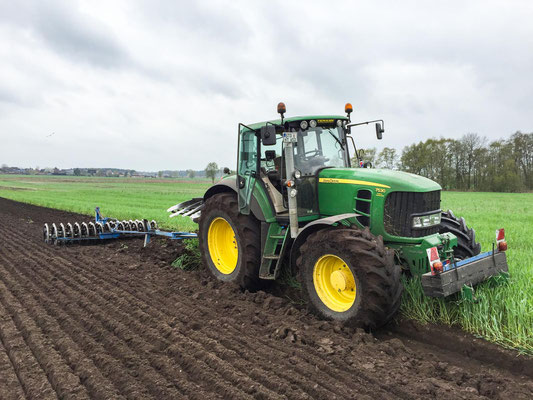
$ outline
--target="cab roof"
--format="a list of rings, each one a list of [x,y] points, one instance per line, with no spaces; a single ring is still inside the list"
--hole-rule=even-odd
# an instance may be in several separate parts
[[[348,120],[348,117],[340,115],[311,115],[309,116],[297,116],[284,118],[284,122],[295,122],[305,120],[318,120],[323,119]],[[281,124],[281,119],[259,122],[247,125],[250,129],[257,130],[264,126],[268,123],[277,125]]]

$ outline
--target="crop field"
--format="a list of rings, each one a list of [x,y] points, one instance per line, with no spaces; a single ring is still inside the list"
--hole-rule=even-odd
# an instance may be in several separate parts
[[[476,289],[476,302],[461,301],[458,296],[445,300],[424,297],[417,281],[405,282],[406,287],[401,312],[405,317],[425,323],[441,323],[460,326],[466,331],[500,344],[529,354],[533,354],[533,194],[479,193],[443,192],[441,208],[453,210],[457,216],[463,216],[469,225],[476,230],[477,239],[482,245],[482,251],[489,250],[493,241],[496,228],[505,227],[509,249],[507,253],[511,277],[509,284],[493,287],[489,284],[479,285]],[[104,215],[122,219],[144,218],[157,220],[160,226],[173,229],[186,230],[196,229],[196,225],[186,217],[169,219],[165,210],[170,206],[197,196],[201,196],[210,182],[197,180],[183,181],[126,178],[106,178],[0,175],[0,197],[92,216],[95,205],[100,206]]]

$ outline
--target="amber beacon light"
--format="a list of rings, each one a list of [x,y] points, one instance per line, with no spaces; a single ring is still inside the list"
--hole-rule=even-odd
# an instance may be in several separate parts
[[[345,107],[345,111],[348,115],[352,113],[353,112],[353,108],[351,104],[352,103],[346,103]]]

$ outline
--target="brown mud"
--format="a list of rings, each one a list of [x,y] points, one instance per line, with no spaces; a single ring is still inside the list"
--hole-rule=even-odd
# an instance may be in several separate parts
[[[57,399],[166,399],[189,398],[392,399],[432,398],[447,399],[533,399],[533,361],[451,328],[417,325],[408,321],[396,322],[373,334],[343,327],[331,322],[319,320],[291,301],[277,287],[268,292],[247,293],[231,285],[218,283],[203,270],[185,272],[169,266],[181,250],[181,243],[155,240],[145,249],[140,239],[88,245],[54,246],[43,244],[42,223],[88,221],[88,217],[0,199],[0,399],[44,398]]]

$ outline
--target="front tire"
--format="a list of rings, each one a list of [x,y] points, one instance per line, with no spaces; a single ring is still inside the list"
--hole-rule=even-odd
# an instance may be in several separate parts
[[[447,211],[441,213],[441,223],[439,227],[439,233],[446,233],[448,232],[454,234],[457,238],[458,243],[454,250],[454,257],[462,260],[463,259],[469,258],[479,254],[481,250],[481,246],[475,239],[475,232],[473,228],[468,228],[464,219],[465,218],[457,218],[450,209]]]
[[[261,246],[260,223],[253,215],[244,215],[239,213],[236,193],[218,193],[207,199],[199,220],[199,246],[204,264],[217,279],[227,282],[234,282],[244,289],[257,290],[262,285],[259,276],[259,270],[261,259],[260,250]]]
[[[297,263],[300,272],[303,291],[307,298],[310,310],[322,318],[340,321],[347,325],[366,328],[376,328],[385,324],[392,318],[400,306],[402,289],[400,278],[401,268],[394,264],[394,252],[384,247],[382,238],[373,236],[367,227],[365,230],[332,227],[321,230],[311,234],[301,248]]]

